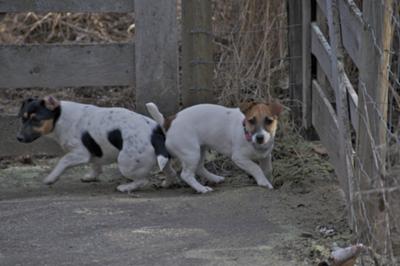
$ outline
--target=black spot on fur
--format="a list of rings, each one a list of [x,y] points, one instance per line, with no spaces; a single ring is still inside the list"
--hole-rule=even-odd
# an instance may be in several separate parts
[[[158,126],[154,128],[151,137],[151,143],[155,151],[156,156],[161,155],[167,158],[170,158],[170,155],[165,146],[165,135],[163,131],[162,130],[160,125],[158,125]]]
[[[137,162],[135,163],[140,163],[140,160],[138,159],[134,160]]]
[[[123,146],[123,142],[122,135],[120,129],[116,129],[111,131],[108,133],[108,141],[115,147],[119,150],[122,150]]]
[[[89,133],[90,132],[85,131],[82,135],[81,139],[83,144],[91,154],[97,157],[102,157],[103,153],[100,146],[99,146]]]

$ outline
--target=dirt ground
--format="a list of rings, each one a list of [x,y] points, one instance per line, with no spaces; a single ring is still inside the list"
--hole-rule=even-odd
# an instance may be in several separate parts
[[[163,175],[155,172],[151,178],[151,184],[141,191],[128,195],[115,191],[116,186],[127,181],[121,177],[114,165],[108,167],[97,183],[83,183],[79,180],[89,169],[84,166],[69,170],[62,177],[60,181],[51,187],[44,186],[41,181],[56,163],[56,158],[38,157],[1,158],[0,166],[0,265],[36,265],[38,253],[47,255],[39,260],[48,265],[89,265],[96,264],[119,265],[242,265],[316,265],[319,261],[328,257],[330,250],[336,246],[343,247],[354,241],[346,221],[345,208],[337,182],[323,149],[318,143],[305,142],[297,134],[280,135],[278,139],[274,155],[273,183],[276,189],[272,191],[257,187],[254,180],[233,166],[231,162],[213,153],[208,154],[207,168],[226,177],[226,182],[215,187],[215,191],[207,195],[198,195],[178,181],[173,188],[163,189],[158,187]]]

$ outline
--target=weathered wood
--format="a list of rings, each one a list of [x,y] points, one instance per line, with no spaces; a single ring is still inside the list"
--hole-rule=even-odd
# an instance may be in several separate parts
[[[339,176],[343,173],[340,170],[341,165],[340,162],[340,152],[337,140],[339,132],[338,124],[336,116],[335,111],[329,101],[322,89],[316,80],[313,80],[312,86],[313,90],[312,89],[313,97],[312,102],[313,106],[312,117],[312,121],[313,125],[317,132],[320,137],[322,143],[327,149],[330,161],[334,167],[337,175]]]
[[[175,113],[178,109],[179,103],[178,78],[178,54],[177,17],[177,7],[175,1],[145,0],[135,0],[136,28],[135,36],[136,52],[136,100],[137,110],[142,113],[146,113],[145,104],[150,101],[156,103],[162,112],[167,115]]]
[[[354,178],[353,173],[353,152],[351,140],[350,122],[348,115],[349,106],[348,108],[346,85],[344,81],[345,79],[345,73],[343,64],[344,52],[344,48],[341,42],[340,19],[339,17],[338,0],[332,0],[327,3],[327,15],[329,30],[329,37],[331,45],[332,81],[332,86],[335,91],[337,117],[339,129],[339,133],[337,137],[337,143],[339,150],[340,158],[338,172],[341,172],[339,179],[340,184],[345,194],[347,201],[349,213],[348,217],[350,224],[354,224],[354,220],[353,208],[351,208],[351,202],[353,202],[353,183]]]
[[[0,45],[0,88],[46,87],[47,88],[92,86],[132,85],[134,81],[134,43],[125,43],[123,44],[83,44],[79,45],[71,44],[13,45]]]
[[[301,123],[302,117],[302,104],[303,100],[302,85],[302,33],[301,29],[302,17],[302,1],[293,1],[287,0],[287,4],[288,36],[288,43],[290,44],[288,47],[288,58],[290,58],[289,71],[289,88],[290,98],[293,102],[292,111],[291,113],[294,121]]]
[[[347,52],[355,63],[357,67],[360,67],[361,60],[360,56],[360,50],[362,37],[361,35],[363,27],[363,22],[361,12],[356,5],[353,0],[339,0],[340,17],[341,31],[343,44]],[[326,0],[317,0],[318,5],[325,16],[327,17],[328,8]]]
[[[323,90],[325,94],[328,98],[331,103],[335,103],[335,99],[334,92],[327,77],[320,64],[317,59],[316,70],[316,78],[318,82],[318,83]],[[326,18],[324,14],[321,10],[320,6],[317,5],[316,12],[316,23],[317,23],[320,30],[324,36],[328,36],[328,27]]]
[[[10,13],[17,12],[112,12],[125,13],[134,11],[134,0],[0,0],[0,12]]]
[[[332,73],[331,52],[331,48],[328,42],[317,24],[313,22],[311,25],[311,48],[312,52],[317,59],[321,67],[331,84],[333,83],[332,80]]]
[[[316,0],[317,3],[325,17],[327,17],[327,7],[326,0]]]
[[[200,103],[215,101],[212,88],[213,68],[214,70],[213,57],[212,28],[212,0],[186,0],[182,2],[182,79],[182,101],[184,106],[188,106]]]
[[[0,115],[0,137],[1,141],[0,148],[0,156],[8,156],[31,155],[36,155],[40,154],[53,155],[61,154],[62,153],[61,149],[52,139],[45,137],[39,139],[32,143],[28,144],[23,144],[17,141],[16,136],[20,126],[20,122],[15,115]]]
[[[303,127],[308,130],[312,125],[312,104],[311,106],[312,98],[311,89],[312,75],[311,47],[311,0],[302,0],[302,10],[303,14],[302,25],[302,75],[303,107]]]
[[[393,28],[392,19],[393,9],[393,0],[384,0],[380,1],[370,0],[363,0],[363,19],[370,27],[364,29],[362,33],[361,58],[359,82],[359,126],[356,150],[356,175],[360,191],[375,189],[381,189],[385,187],[386,137],[387,124],[388,92],[389,85],[388,76],[388,69]],[[387,257],[391,249],[391,240],[388,233],[387,211],[385,201],[385,192],[373,194],[362,195],[359,202],[355,202],[354,206],[356,210],[358,230],[363,231],[364,240],[375,250]]]
[[[361,66],[361,46],[363,25],[362,16],[361,12],[356,5],[352,0],[339,0],[340,15],[342,36],[343,45],[347,52],[358,68]]]
[[[318,26],[314,23],[312,23],[312,51],[329,81],[331,86],[333,87],[334,83],[332,72],[332,52],[331,47],[320,30]],[[346,73],[344,71],[340,73],[343,75],[343,83],[349,96],[350,102],[349,102],[351,118],[351,122],[356,131],[358,127],[358,113],[357,109],[358,103],[358,97]],[[336,94],[335,88],[333,88]]]
[[[358,121],[359,119],[358,114],[359,116],[358,109],[358,96],[351,83],[347,75],[345,73],[344,75],[344,83],[346,90],[348,94],[349,102],[350,114],[351,124],[353,125],[353,129],[357,132],[358,132]]]

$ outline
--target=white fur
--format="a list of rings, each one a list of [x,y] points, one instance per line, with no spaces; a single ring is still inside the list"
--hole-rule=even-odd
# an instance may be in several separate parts
[[[48,176],[44,179],[44,183],[49,184],[55,183],[66,168],[82,164],[89,163],[92,165],[92,171],[81,180],[85,182],[94,181],[102,172],[102,165],[111,164],[109,163],[118,162],[118,167],[122,175],[130,179],[134,178],[137,180],[127,185],[120,185],[117,189],[123,192],[131,191],[145,185],[147,177],[157,162],[153,146],[151,144],[151,136],[153,129],[158,125],[155,121],[139,114],[122,108],[103,108],[91,105],[81,104],[73,102],[61,101],[61,114],[50,137],[54,138],[67,153],[59,161],[56,166]],[[84,131],[88,131],[91,136],[101,148],[103,153],[101,158],[91,155],[82,143],[81,137]],[[108,133],[116,129],[120,129],[122,134],[123,142],[123,147],[121,152],[108,141]],[[174,172],[167,162],[163,162],[167,167],[166,171],[169,177],[173,178]]]
[[[207,171],[204,166],[204,154],[206,148],[211,148],[229,157],[242,169],[254,177],[258,185],[272,189],[273,187],[266,177],[271,174],[271,152],[273,148],[274,138],[267,131],[261,133],[264,134],[265,143],[257,144],[254,139],[250,142],[246,140],[243,127],[244,114],[237,108],[228,108],[216,105],[208,104],[202,104],[190,107],[178,113],[166,134],[166,146],[169,152],[180,160],[182,164],[182,169],[181,178],[198,192],[203,193],[212,191],[211,187],[202,186],[195,178],[195,173],[215,183],[222,182],[224,178],[213,174]],[[162,114],[158,112],[158,109],[152,104],[147,106],[149,112],[157,121]],[[258,161],[260,165],[254,162]]]

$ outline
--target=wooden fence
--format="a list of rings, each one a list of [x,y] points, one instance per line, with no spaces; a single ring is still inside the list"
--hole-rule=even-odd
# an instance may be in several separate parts
[[[322,143],[327,149],[332,163],[346,197],[350,223],[360,237],[378,250],[390,249],[389,229],[385,221],[387,214],[383,200],[385,193],[378,189],[383,187],[385,171],[385,157],[382,147],[386,147],[386,115],[387,111],[389,55],[392,35],[392,0],[362,0],[362,13],[353,0],[302,0],[302,6],[294,10],[289,8],[289,22],[302,24],[302,32],[288,27],[297,42],[288,44],[301,46],[302,64],[291,63],[292,72],[301,72],[302,76],[292,74],[290,84],[302,84],[302,93],[293,92],[294,100],[302,102],[302,118],[304,127],[315,129]],[[345,69],[351,63],[356,69],[358,84],[352,84]],[[364,196],[363,191],[377,191]],[[289,52],[298,50],[291,48]]]
[[[212,59],[210,35],[204,33],[211,32],[211,0],[201,1],[193,0],[183,1],[183,43],[183,86],[181,90],[179,84],[177,5],[177,1],[149,0],[71,0],[67,1],[51,0],[0,0],[0,15],[7,13],[28,12],[113,12],[122,13],[135,12],[135,40],[127,43],[83,44],[0,44],[0,88],[30,88],[39,87],[60,89],[64,87],[105,86],[127,86],[135,89],[136,111],[146,113],[144,103],[151,101],[157,103],[160,109],[167,115],[178,111],[181,101],[180,95],[183,94],[183,104],[188,105],[201,101],[210,101],[212,73],[213,65],[200,63]],[[1,134],[3,147],[0,151],[0,155],[23,154],[26,148],[15,142],[14,134],[10,135]],[[2,132],[16,132],[14,117],[4,117],[0,118],[0,127],[12,128]],[[37,152],[46,151],[41,144]]]

